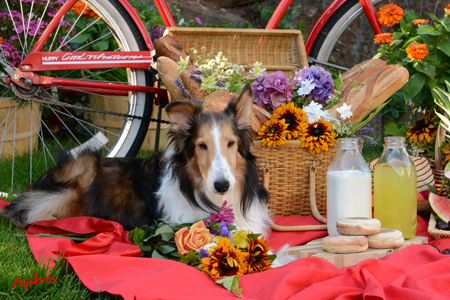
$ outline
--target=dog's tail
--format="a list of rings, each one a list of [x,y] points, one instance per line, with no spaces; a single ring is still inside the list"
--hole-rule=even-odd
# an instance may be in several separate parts
[[[85,214],[84,210],[81,206],[81,198],[85,187],[89,185],[101,167],[101,153],[86,151],[79,154],[76,160],[69,153],[61,153],[58,164],[44,173],[34,184],[30,186],[14,200],[11,204],[0,210],[0,215],[9,219],[18,227],[23,227],[30,223],[62,217],[80,216]]]

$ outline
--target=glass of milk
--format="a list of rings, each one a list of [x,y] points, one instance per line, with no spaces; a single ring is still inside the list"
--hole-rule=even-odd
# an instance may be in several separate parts
[[[336,223],[339,218],[354,217],[372,217],[372,183],[370,170],[366,162],[360,152],[358,138],[339,138],[337,146],[338,150],[336,155],[329,167],[327,173],[327,226],[329,235],[338,234],[336,227]]]

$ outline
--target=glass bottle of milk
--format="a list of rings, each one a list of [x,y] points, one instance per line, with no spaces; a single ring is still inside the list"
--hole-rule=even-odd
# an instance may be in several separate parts
[[[327,176],[327,226],[329,235],[338,234],[336,227],[336,223],[339,218],[352,217],[372,217],[372,183],[370,170],[359,149],[359,138],[339,138],[337,146],[338,150],[336,155],[328,169]]]

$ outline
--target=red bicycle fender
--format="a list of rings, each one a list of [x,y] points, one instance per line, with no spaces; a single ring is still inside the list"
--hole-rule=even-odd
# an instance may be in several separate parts
[[[134,9],[127,1],[128,0],[119,0],[119,1],[124,7],[128,12],[137,26],[142,35],[147,46],[150,52],[154,50],[154,48],[147,30],[142,22],[139,17],[137,13]]]
[[[314,24],[308,35],[306,39],[305,46],[306,54],[309,55],[309,53],[312,47],[315,40],[325,24],[329,19],[336,11],[339,7],[343,5],[347,0],[335,0],[327,7]]]

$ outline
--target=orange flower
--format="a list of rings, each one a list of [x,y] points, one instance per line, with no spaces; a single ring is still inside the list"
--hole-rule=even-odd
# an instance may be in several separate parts
[[[221,277],[238,275],[238,276],[246,274],[248,267],[248,263],[249,253],[241,251],[232,244],[230,244],[228,238],[226,238],[219,241],[217,246],[212,247],[208,252],[211,256],[203,258],[200,266],[203,272],[208,274],[214,277]]]
[[[413,58],[416,59],[416,60],[425,58],[429,53],[426,44],[421,44],[416,42],[406,48],[407,55],[409,58]]]
[[[76,1],[78,2],[74,4],[71,9],[76,15],[81,15],[79,14],[83,13],[83,15],[86,19],[93,18],[98,19],[99,17],[95,12],[88,7],[86,6],[88,5],[80,1]]]
[[[192,250],[197,251],[203,248],[207,244],[211,243],[213,236],[210,234],[208,229],[204,225],[203,221],[199,221],[191,226],[189,230],[186,226],[175,233],[175,240],[179,255],[180,254],[187,254]]]
[[[403,9],[394,4],[390,3],[380,8],[378,13],[377,14],[379,22],[382,26],[392,27],[396,24],[400,23],[400,21],[403,17]]]
[[[422,19],[415,19],[417,20],[413,20],[414,25],[423,24],[427,25],[429,22],[428,20]]]
[[[393,38],[391,33],[381,33],[383,34],[379,34],[375,35],[374,42],[378,44],[386,44],[394,41],[394,38]]]
[[[3,38],[4,37],[0,37],[0,44],[3,44],[4,43]]]
[[[450,160],[450,147],[448,146],[447,146],[442,149],[442,150],[445,156],[445,161],[446,161]]]
[[[450,15],[450,4],[448,4],[446,8],[444,8],[445,13],[448,15]]]

